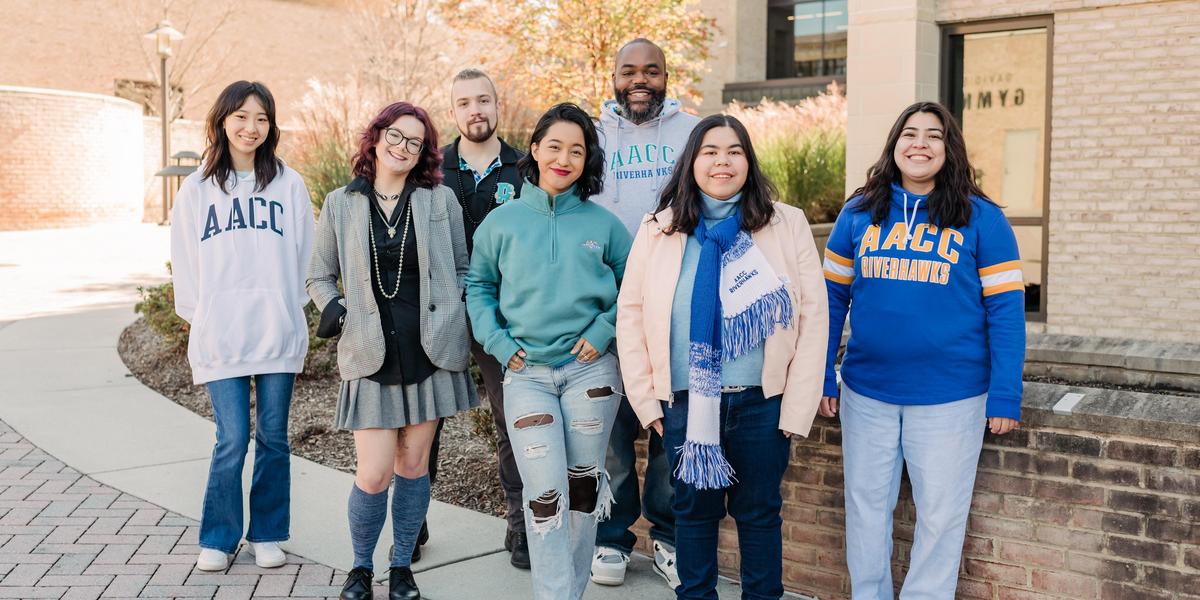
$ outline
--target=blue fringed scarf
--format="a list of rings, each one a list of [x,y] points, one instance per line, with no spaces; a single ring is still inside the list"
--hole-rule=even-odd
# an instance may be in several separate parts
[[[724,456],[720,442],[720,411],[723,362],[737,358],[764,342],[780,326],[790,328],[794,313],[790,297],[782,281],[753,242],[750,234],[741,229],[740,207],[732,216],[709,227],[701,220],[693,234],[702,245],[691,300],[689,371],[689,399],[686,442],[680,449],[680,461],[675,473],[680,480],[699,489],[727,488],[734,480],[734,471]]]

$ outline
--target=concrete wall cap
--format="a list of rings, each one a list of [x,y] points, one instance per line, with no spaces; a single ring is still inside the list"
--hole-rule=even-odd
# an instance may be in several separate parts
[[[1030,333],[1027,342],[1027,361],[1114,367],[1152,372],[1194,375],[1200,376],[1200,344],[1163,341],[1140,340],[1038,333]]]
[[[44,88],[38,88],[4,85],[0,85],[0,94],[65,97],[79,98],[100,101],[118,106],[135,110],[141,113],[141,106],[129,100],[113,96],[93,93]]]
[[[1029,425],[1141,437],[1165,441],[1195,443],[1200,437],[1200,397],[1170,395],[1032,382],[1024,382],[1023,418]],[[1069,415],[1057,415],[1052,409],[1066,393],[1079,393],[1085,395]]]

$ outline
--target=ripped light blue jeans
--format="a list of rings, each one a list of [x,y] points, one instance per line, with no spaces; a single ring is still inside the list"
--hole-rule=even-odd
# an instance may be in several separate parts
[[[622,389],[616,356],[608,353],[588,363],[574,361],[558,367],[530,365],[519,371],[507,371],[504,381],[504,406],[510,440],[523,485],[523,499],[532,570],[534,600],[580,600],[588,582],[598,520],[607,518],[612,497],[604,464],[609,437],[620,402]]]

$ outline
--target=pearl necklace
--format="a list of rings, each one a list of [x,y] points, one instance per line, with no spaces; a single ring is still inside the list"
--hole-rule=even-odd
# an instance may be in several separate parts
[[[395,289],[390,294],[384,289],[383,274],[378,261],[378,252],[374,234],[374,226],[369,224],[369,234],[371,245],[373,262],[378,276],[378,285],[380,293],[388,300],[394,299],[398,294],[400,286],[401,274],[403,269],[407,235],[412,217],[412,203],[411,198],[405,208],[405,223],[402,237]],[[395,227],[389,227],[389,238],[393,236],[395,231]],[[386,218],[384,222],[387,225]]]

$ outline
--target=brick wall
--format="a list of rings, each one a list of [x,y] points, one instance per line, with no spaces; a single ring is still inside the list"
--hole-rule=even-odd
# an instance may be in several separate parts
[[[0,230],[79,226],[99,222],[135,222],[142,217],[142,152],[141,109],[133,103],[112,97],[61,91],[0,86],[0,181]]]
[[[1200,428],[1193,419],[1200,410],[1184,408],[1187,420],[1161,413],[1162,422],[1183,421],[1184,427],[1159,427],[1155,423],[1105,415],[1060,417],[1045,409],[1065,391],[1062,387],[1026,384],[1027,399],[1037,387],[1043,408],[1026,406],[1025,425],[1006,436],[985,436],[960,574],[957,598],[987,600],[1049,600],[1066,598],[1116,600],[1195,600],[1200,597]],[[845,557],[841,431],[838,421],[818,418],[809,439],[793,441],[791,465],[784,481],[784,578],[788,590],[831,600],[850,597]],[[895,515],[894,575],[897,586],[903,580],[914,532],[915,510],[906,473]],[[737,579],[736,530],[728,517],[722,524],[720,562],[722,574]],[[1119,407],[1131,403],[1195,401],[1191,398],[1138,395],[1095,401],[1095,405]]]
[[[1048,295],[1049,331],[1055,333],[1182,341],[1194,341],[1200,333],[1200,281],[1194,274],[1200,267],[1200,151],[1200,2],[1157,2],[1058,13],[1055,18],[1052,116]]]

